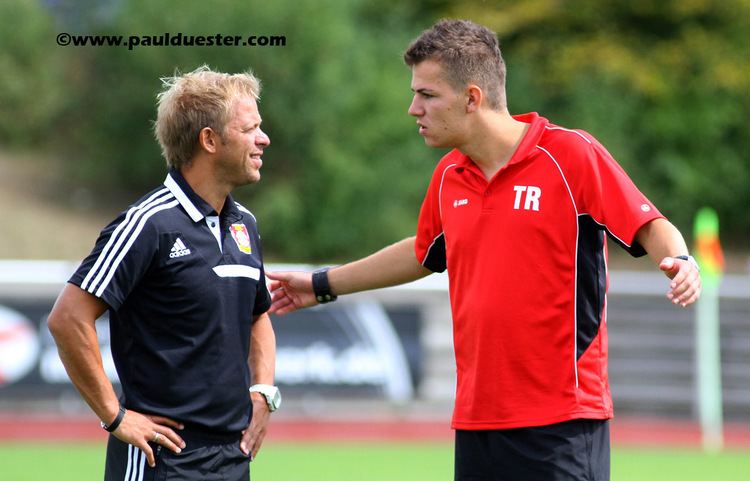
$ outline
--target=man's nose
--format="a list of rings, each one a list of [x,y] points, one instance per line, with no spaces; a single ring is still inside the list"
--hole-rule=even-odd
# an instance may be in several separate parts
[[[422,114],[422,110],[421,105],[420,106],[417,98],[416,95],[413,98],[408,110],[408,114],[414,116],[418,116]]]
[[[270,145],[271,142],[269,136],[263,131],[259,129],[259,134],[256,138],[256,144],[264,147]]]

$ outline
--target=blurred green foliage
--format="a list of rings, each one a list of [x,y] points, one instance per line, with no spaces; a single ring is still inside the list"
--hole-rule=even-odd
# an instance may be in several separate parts
[[[750,135],[742,123],[750,111],[750,0],[647,0],[607,2],[596,0],[443,1],[306,0],[253,3],[228,0],[197,2],[130,0],[74,3],[48,0],[46,7],[32,0],[11,0],[0,5],[0,17],[13,20],[0,29],[0,141],[6,144],[43,147],[65,157],[69,183],[89,185],[102,193],[127,191],[129,200],[162,179],[165,168],[151,130],[160,78],[204,64],[226,71],[252,70],[264,81],[260,110],[272,142],[264,157],[263,182],[237,192],[237,197],[258,216],[268,255],[284,261],[335,261],[361,255],[413,233],[420,202],[440,152],[425,147],[406,111],[411,98],[410,73],[400,58],[409,41],[442,16],[469,18],[498,31],[508,67],[508,103],[512,113],[536,111],[561,125],[588,130],[610,149],[644,192],[688,235],[693,213],[702,205],[713,205],[722,217],[722,235],[742,244],[750,223],[745,206],[750,205],[750,170],[744,154],[750,150]],[[66,31],[72,34],[141,35],[175,34],[286,35],[285,47],[56,47],[54,35]]]
[[[42,141],[48,136],[48,130],[54,126],[57,116],[63,107],[66,90],[63,80],[65,71],[65,57],[56,55],[57,48],[54,42],[55,31],[52,15],[35,0],[12,0],[8,2],[0,2],[0,15],[3,25],[0,29],[0,142],[14,145],[29,146]]]
[[[497,31],[508,66],[508,95],[510,112],[538,111],[555,123],[592,132],[611,152],[645,194],[689,237],[695,212],[706,204],[717,209],[722,220],[722,236],[736,246],[746,249],[750,220],[746,207],[750,204],[750,133],[743,123],[750,111],[750,0],[644,0],[603,2],[599,0],[507,0],[491,2],[468,0],[446,11],[451,16],[475,19]]]

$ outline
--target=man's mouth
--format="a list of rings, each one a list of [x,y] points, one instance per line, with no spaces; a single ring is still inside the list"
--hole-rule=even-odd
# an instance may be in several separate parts
[[[254,154],[249,155],[251,160],[252,160],[255,165],[256,169],[261,167],[263,162],[262,159],[262,152]]]

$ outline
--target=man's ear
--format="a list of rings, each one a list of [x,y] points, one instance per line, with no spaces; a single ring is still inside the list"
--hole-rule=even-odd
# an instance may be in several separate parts
[[[467,101],[466,106],[466,112],[469,113],[477,111],[480,107],[483,101],[483,93],[480,87],[474,84],[470,84],[467,88],[466,93],[466,97]]]
[[[216,153],[217,147],[220,140],[218,134],[209,127],[204,127],[199,133],[199,148],[211,154]]]

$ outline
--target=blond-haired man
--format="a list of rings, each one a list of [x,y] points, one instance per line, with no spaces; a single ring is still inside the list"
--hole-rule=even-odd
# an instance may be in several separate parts
[[[249,462],[258,451],[265,435],[270,412],[277,408],[281,399],[274,385],[275,337],[267,311],[272,303],[265,282],[260,241],[254,216],[229,195],[235,188],[260,181],[263,151],[271,142],[262,130],[258,104],[260,81],[250,73],[230,74],[215,72],[204,66],[190,73],[163,79],[164,89],[158,96],[158,113],[154,130],[169,168],[164,184],[142,197],[103,230],[92,251],[69,280],[49,316],[48,325],[58,345],[59,354],[73,383],[109,433],[105,481],[168,479],[203,480],[208,472],[227,480],[249,480]],[[94,320],[109,311],[111,347],[122,390],[119,400],[103,369]]]

